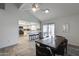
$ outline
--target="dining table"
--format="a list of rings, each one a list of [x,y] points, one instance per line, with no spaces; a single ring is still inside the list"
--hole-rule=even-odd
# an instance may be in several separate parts
[[[36,40],[35,43],[39,43],[40,44],[45,45],[45,46],[50,48],[53,49],[54,52],[62,42],[64,42],[65,37],[59,36],[55,36],[50,38],[49,37],[47,38]]]

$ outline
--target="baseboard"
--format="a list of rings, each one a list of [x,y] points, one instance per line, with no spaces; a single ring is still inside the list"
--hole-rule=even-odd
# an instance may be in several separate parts
[[[11,45],[6,47],[0,48],[0,50],[7,48],[16,46],[18,44],[13,44],[15,45]]]
[[[79,48],[79,46],[77,46],[72,44],[68,44],[68,46],[75,47],[75,48]]]

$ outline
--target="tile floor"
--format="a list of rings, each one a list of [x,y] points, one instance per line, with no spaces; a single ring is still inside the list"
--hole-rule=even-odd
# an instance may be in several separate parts
[[[6,48],[0,49],[0,55],[3,56],[7,55],[14,56],[35,56],[36,55],[35,52],[35,41],[31,41],[27,38],[29,37],[25,35],[26,36],[20,36],[19,39],[18,43],[16,45]]]

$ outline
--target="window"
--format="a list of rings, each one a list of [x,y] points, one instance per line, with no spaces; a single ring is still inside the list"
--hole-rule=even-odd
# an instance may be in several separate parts
[[[31,30],[37,30],[37,27],[35,25],[31,25]]]
[[[46,37],[48,36],[48,25],[43,25],[43,36]]]
[[[29,25],[31,30],[35,31],[40,29],[40,25],[37,23],[32,23]]]
[[[45,24],[47,25],[43,25],[43,37],[49,37],[47,36],[52,37],[55,33],[55,24]]]

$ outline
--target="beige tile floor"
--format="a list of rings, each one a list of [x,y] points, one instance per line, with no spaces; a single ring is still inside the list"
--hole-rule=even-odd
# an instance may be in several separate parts
[[[0,55],[3,56],[35,56],[36,55],[35,52],[35,41],[30,41],[28,37],[28,35],[23,35],[25,36],[20,36],[18,42],[15,46],[7,47],[9,48],[0,49]]]
[[[34,56],[35,54],[35,41],[30,41],[28,37],[28,36],[25,35],[25,36],[20,37],[20,39],[17,46],[16,47],[16,55],[19,55],[24,56],[22,55],[27,56]]]

